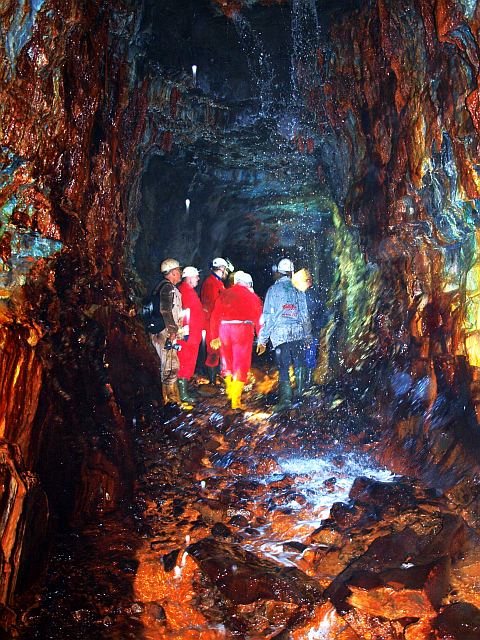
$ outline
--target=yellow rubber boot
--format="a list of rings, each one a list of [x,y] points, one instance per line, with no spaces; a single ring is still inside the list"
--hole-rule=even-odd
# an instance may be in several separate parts
[[[236,409],[245,410],[246,408],[241,402],[241,397],[244,385],[244,382],[237,380],[233,380],[231,384],[231,393],[230,397],[231,401],[231,408]]]
[[[224,379],[225,383],[226,394],[229,399],[231,399],[231,390],[233,379],[232,375],[231,374],[227,374]]]

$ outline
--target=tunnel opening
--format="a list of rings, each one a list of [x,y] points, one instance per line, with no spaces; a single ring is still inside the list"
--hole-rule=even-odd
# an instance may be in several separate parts
[[[447,640],[480,637],[478,576],[479,492],[479,378],[478,247],[479,43],[480,9],[470,1],[390,0],[164,0],[86,3],[43,0],[28,4],[12,1],[1,14],[0,279],[1,380],[0,633],[9,638],[222,638]],[[226,371],[207,382],[208,332],[189,383],[194,402],[168,402],[158,356],[142,320],[145,299],[160,279],[159,266],[168,257],[199,269],[202,282],[217,255],[253,277],[253,288],[263,301],[280,274],[272,270],[285,257],[312,273],[322,311],[308,390],[296,365],[285,380],[273,340],[266,354],[255,353],[243,384],[243,408]]]

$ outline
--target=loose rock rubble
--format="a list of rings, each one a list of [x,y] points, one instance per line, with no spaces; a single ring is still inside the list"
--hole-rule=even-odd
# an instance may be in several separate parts
[[[219,639],[224,638],[303,640],[326,638],[335,640],[471,640],[480,637],[479,537],[441,493],[407,477],[396,477],[378,468],[366,452],[376,446],[374,425],[347,425],[314,395],[289,412],[273,419],[263,403],[253,401],[245,413],[226,411],[224,397],[220,394],[203,401],[192,411],[139,419],[137,430],[139,473],[134,509],[123,520],[108,516],[101,525],[62,539],[50,571],[49,582],[42,600],[25,617],[22,638],[73,638]]]

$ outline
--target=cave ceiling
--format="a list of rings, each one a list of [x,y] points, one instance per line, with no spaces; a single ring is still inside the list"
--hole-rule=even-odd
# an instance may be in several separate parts
[[[385,289],[404,291],[401,261],[407,259],[416,266],[407,288],[408,296],[440,287],[448,293],[461,286],[461,273],[469,266],[476,249],[477,202],[480,186],[478,175],[478,47],[474,34],[478,32],[479,10],[475,3],[428,2],[424,0],[393,2],[325,2],[309,0],[286,2],[182,2],[146,3],[138,74],[149,78],[149,120],[144,167],[143,225],[137,252],[137,266],[142,274],[151,271],[165,250],[183,261],[196,261],[204,268],[210,256],[226,251],[245,257],[247,267],[267,265],[282,252],[302,256],[309,265],[321,260],[322,248],[311,242],[305,257],[305,236],[319,237],[338,223],[337,212],[350,231],[336,233],[336,261],[345,266],[342,280],[356,290],[358,275],[352,276],[352,260],[358,260],[364,279],[381,277]],[[186,198],[191,201],[190,214],[179,220],[190,232],[177,232],[168,219],[184,210]],[[194,82],[191,65],[198,65]]]
[[[325,164],[325,138],[321,125],[322,114],[306,109],[305,94],[292,69],[293,41],[297,38],[297,56],[310,55],[320,45],[323,29],[337,12],[352,11],[354,2],[317,3],[316,11],[297,16],[307,22],[296,26],[298,34],[293,34],[291,3],[275,2],[216,3],[183,1],[147,4],[143,20],[142,58],[138,63],[139,73],[151,79],[149,103],[149,145],[146,152],[145,172],[155,171],[155,178],[145,180],[159,189],[158,197],[149,198],[179,212],[186,197],[197,207],[220,207],[214,214],[222,216],[224,233],[232,243],[247,250],[247,245],[255,249],[267,239],[283,247],[295,244],[297,235],[307,229],[318,233],[331,219],[331,191],[326,181],[329,169]],[[170,186],[162,182],[162,172],[171,181],[171,171],[163,171],[157,160],[149,163],[151,156],[162,156],[164,163],[174,168],[178,179],[175,194],[169,197]],[[192,249],[186,248],[182,260],[199,259]],[[207,240],[203,244],[205,253],[221,249]],[[164,249],[182,251],[179,241]],[[192,73],[192,64],[198,66],[195,82]],[[290,228],[279,235],[278,227],[284,225]],[[201,212],[204,222],[213,214]],[[322,81],[319,68],[314,83]]]

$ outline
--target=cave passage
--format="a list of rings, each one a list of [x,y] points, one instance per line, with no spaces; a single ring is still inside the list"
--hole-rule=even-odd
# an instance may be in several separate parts
[[[479,640],[480,636],[480,223],[480,4],[470,0],[161,0],[67,0],[10,1],[0,11],[0,384],[0,638],[28,640],[66,639]],[[278,276],[274,267],[285,258],[311,273],[321,313],[313,334],[317,346],[308,384],[291,368],[293,399],[276,410],[284,388],[272,347],[254,357],[242,395],[245,407],[234,409],[227,375],[209,381],[204,338],[190,385],[194,401],[167,403],[158,357],[145,328],[145,307],[166,258],[200,270],[201,282],[209,275],[213,258],[221,256],[249,275],[261,300]]]

